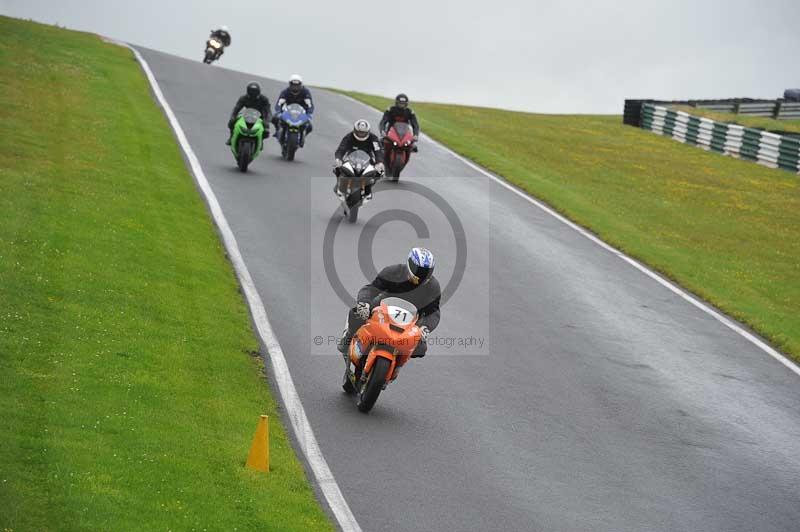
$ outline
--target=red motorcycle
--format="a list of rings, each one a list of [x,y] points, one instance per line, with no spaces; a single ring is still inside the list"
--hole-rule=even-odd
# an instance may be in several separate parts
[[[386,175],[390,181],[397,182],[401,173],[409,161],[411,152],[414,151],[414,140],[412,127],[408,123],[402,122],[396,122],[388,131],[383,139],[385,156]]]

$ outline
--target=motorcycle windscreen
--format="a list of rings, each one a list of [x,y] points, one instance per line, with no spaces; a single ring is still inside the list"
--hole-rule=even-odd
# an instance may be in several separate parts
[[[246,108],[241,111],[240,116],[242,116],[247,124],[251,126],[257,122],[261,118],[261,114],[258,110],[250,108]]]
[[[371,159],[370,155],[366,152],[362,150],[356,150],[345,156],[344,160],[350,162],[355,169],[361,168],[362,170],[371,164]]]
[[[416,316],[418,311],[416,307],[411,303],[401,298],[395,297],[389,297],[384,299],[380,302],[388,307],[390,320],[397,325],[404,326],[412,322]]]
[[[413,131],[411,127],[408,123],[401,122],[397,122],[391,127],[395,130],[398,140],[401,142],[405,142],[406,140],[410,140],[413,136]],[[408,139],[405,138],[408,137]]]
[[[306,111],[301,105],[296,103],[293,103],[288,105],[284,113],[284,120],[291,122],[295,124],[303,120],[303,116]]]

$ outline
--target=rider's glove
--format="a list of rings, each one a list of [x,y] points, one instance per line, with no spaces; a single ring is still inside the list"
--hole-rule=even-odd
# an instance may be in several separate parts
[[[419,328],[421,335],[421,340],[416,347],[412,353],[410,358],[421,358],[425,356],[427,351],[427,338],[430,332],[427,326],[419,326]]]
[[[418,152],[418,148],[417,144],[419,139],[418,140],[418,136],[414,136],[413,138],[412,149],[413,152]]]
[[[342,160],[337,158],[338,159],[335,159],[333,167],[335,169],[341,167],[343,163],[342,164]]]
[[[377,173],[382,175],[385,171],[384,164],[380,162],[375,165],[375,169]]]
[[[358,302],[356,306],[356,313],[360,319],[365,321],[369,319],[370,315],[370,306],[368,302]]]
[[[428,327],[424,325],[420,327],[419,328],[423,342],[427,342],[427,339],[430,333],[430,331]]]

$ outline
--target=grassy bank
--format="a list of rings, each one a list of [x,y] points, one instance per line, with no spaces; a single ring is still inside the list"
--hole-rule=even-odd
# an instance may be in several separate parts
[[[794,359],[800,361],[800,180],[796,175],[707,152],[623,124],[619,116],[540,115],[443,104],[419,103],[414,104],[424,132],[531,193],[620,249],[642,261],[757,330]],[[346,94],[382,110],[390,103],[388,99],[357,93]]]
[[[708,118],[716,121],[740,125],[746,127],[771,131],[772,132],[783,132],[800,133],[800,120],[777,120],[767,117],[746,116],[732,113],[717,112],[695,107],[679,105],[675,105],[671,108],[697,116]]]
[[[0,213],[0,419],[0,530],[331,530],[331,525],[320,508],[279,422],[276,404],[267,387],[257,345],[235,278],[166,122],[151,97],[146,81],[129,50],[101,42],[96,36],[0,17],[0,78],[4,79],[0,99]],[[271,413],[272,471],[267,477],[242,467],[259,416]]]

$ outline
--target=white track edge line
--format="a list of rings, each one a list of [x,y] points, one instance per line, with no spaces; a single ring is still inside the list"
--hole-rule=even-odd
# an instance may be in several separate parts
[[[500,185],[554,217],[598,245],[620,258],[697,308],[710,315],[725,326],[734,331],[765,352],[800,377],[800,367],[761,339],[730,318],[724,315],[690,294],[680,287],[669,281],[634,259],[602,240],[579,225],[573,222],[533,197],[452,150],[438,141],[422,132],[421,137],[458,159],[463,163],[493,180]],[[367,104],[349,96],[328,90],[343,97],[377,112],[381,112]]]
[[[323,456],[309,422],[290,374],[285,357],[268,319],[266,310],[238,247],[237,243],[218,201],[204,173],[200,164],[171,108],[165,98],[148,64],[137,49],[125,43],[111,41],[131,49],[147,76],[154,94],[165,113],[189,162],[196,181],[202,191],[239,280],[259,335],[267,349],[273,365],[273,373],[299,445],[312,469],[317,484],[320,488],[340,527],[345,532],[362,532]]]

